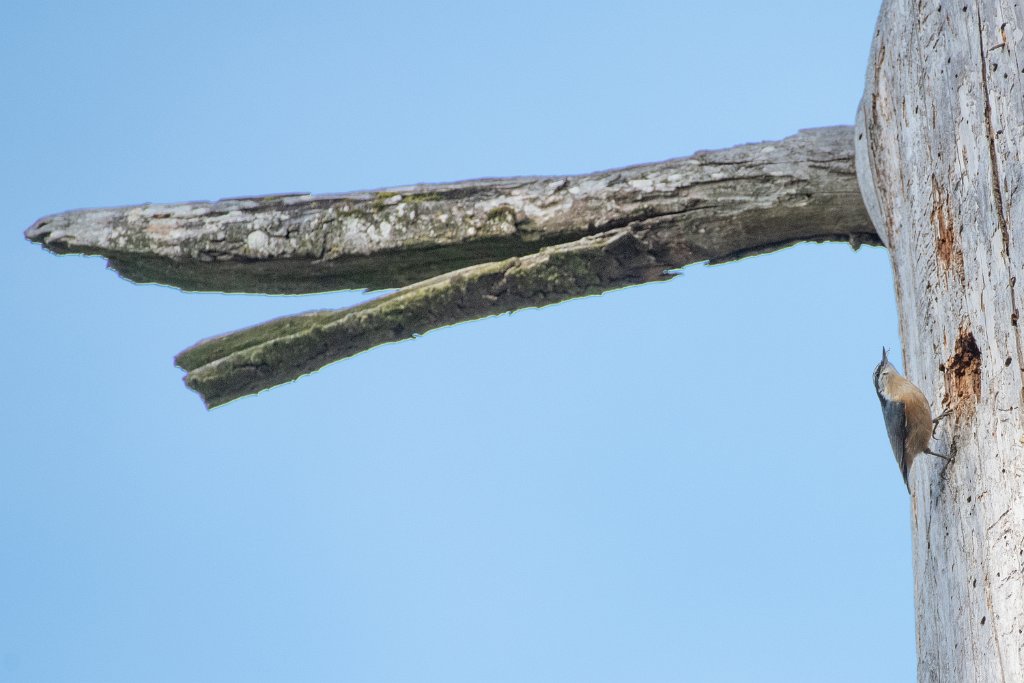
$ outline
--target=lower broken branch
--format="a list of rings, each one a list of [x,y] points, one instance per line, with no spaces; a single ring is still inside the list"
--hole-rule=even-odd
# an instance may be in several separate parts
[[[293,380],[331,363],[383,344],[403,340],[439,327],[529,307],[543,306],[634,284],[669,279],[664,271],[673,265],[650,252],[653,244],[649,236],[624,228],[545,249],[533,255],[473,266],[412,285],[367,303],[343,310],[311,312],[279,319],[202,342],[178,355],[175,363],[187,372],[185,383],[200,394],[208,408]]]

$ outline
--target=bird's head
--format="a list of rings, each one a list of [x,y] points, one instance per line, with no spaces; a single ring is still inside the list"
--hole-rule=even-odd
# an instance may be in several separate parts
[[[876,367],[873,374],[873,381],[877,392],[881,393],[884,385],[887,379],[890,375],[899,375],[895,368],[888,359],[886,350],[883,346],[882,353],[882,358],[880,362]]]

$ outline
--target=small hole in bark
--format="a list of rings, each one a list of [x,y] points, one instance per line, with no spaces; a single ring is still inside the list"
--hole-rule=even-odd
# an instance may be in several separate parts
[[[977,579],[974,579],[972,585],[972,587],[976,587],[977,583]]]
[[[981,392],[981,352],[971,331],[962,327],[954,344],[954,353],[945,362],[946,369],[944,376],[947,397],[952,409],[959,413],[967,411],[973,412]]]
[[[1011,357],[1007,357],[1004,362],[1005,366],[1009,366],[1012,362],[1012,358]]]
[[[972,497],[970,496],[968,496],[967,501],[969,504],[972,500]]]
[[[980,621],[981,624],[984,625],[986,621],[986,617],[984,616],[983,616]]]

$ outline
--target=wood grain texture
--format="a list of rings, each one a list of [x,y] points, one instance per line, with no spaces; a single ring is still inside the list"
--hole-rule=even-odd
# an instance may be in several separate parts
[[[564,244],[545,248],[536,254],[473,266],[399,289],[395,292],[348,309],[318,311],[282,318],[202,342],[178,355],[174,362],[187,371],[186,384],[201,395],[208,408],[294,379],[330,363],[386,343],[412,338],[436,328],[528,307],[537,307],[633,284],[668,279],[666,252],[650,232],[622,228]]]
[[[291,316],[205,341],[179,354],[175,362],[188,372],[184,380],[211,407],[294,379],[328,364],[382,344],[410,338],[436,328],[528,307],[537,307],[634,284],[667,279],[666,271],[701,261],[721,262],[778,249],[800,241],[845,240],[878,244],[857,193],[852,163],[852,131],[849,127],[807,131],[781,142],[746,146],[652,166],[635,168],[575,181],[575,187],[590,187],[578,218],[572,219],[571,206],[557,208],[557,216],[535,221],[564,237],[572,224],[581,238],[540,248],[536,253],[471,266],[406,286],[394,293],[349,309]],[[597,215],[601,226],[626,224],[591,235]],[[556,181],[529,181],[537,193]]]
[[[210,407],[296,379],[327,364],[383,344],[406,339],[442,326],[668,278],[667,271],[698,262],[725,262],[807,241],[847,241],[855,246],[880,243],[861,200],[854,167],[852,127],[808,129],[781,141],[750,144],[668,161],[573,177],[484,180],[328,196],[295,195],[65,212],[39,220],[25,234],[54,252],[106,255],[112,267],[131,280],[160,282],[188,289],[294,293],[353,287],[401,287],[398,291],[347,310],[301,313],[203,341],[178,355],[176,363],[187,372],[185,381]]]
[[[1024,428],[1022,424],[1024,351],[1018,319],[1024,261],[1024,170],[1024,103],[1022,91],[1024,12],[1019,4],[998,0],[906,2],[887,0],[883,6],[874,40],[857,128],[857,164],[869,207],[891,252],[907,375],[927,393],[934,407],[950,408],[953,414],[939,425],[937,449],[955,456],[951,464],[924,455],[916,459],[910,478],[919,681],[1024,681]]]
[[[689,157],[578,176],[479,180],[333,195],[287,195],[71,211],[39,219],[25,234],[54,253],[95,254],[109,258],[109,266],[131,281],[167,284],[187,290],[265,293],[305,293],[356,288],[383,289],[400,287],[467,266],[535,253],[544,247],[631,225],[659,223],[706,260],[723,260],[811,238],[877,243],[877,238],[863,208],[855,178],[851,127],[806,130],[785,140],[699,153]]]

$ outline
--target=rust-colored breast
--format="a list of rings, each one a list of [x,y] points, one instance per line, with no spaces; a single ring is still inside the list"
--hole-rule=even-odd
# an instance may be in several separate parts
[[[907,432],[905,447],[906,456],[910,458],[926,450],[930,443],[932,427],[932,418],[929,404],[923,393],[918,388],[908,381],[899,382],[899,389],[900,399],[904,402],[906,414]]]

